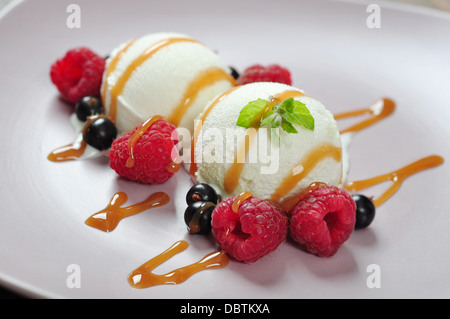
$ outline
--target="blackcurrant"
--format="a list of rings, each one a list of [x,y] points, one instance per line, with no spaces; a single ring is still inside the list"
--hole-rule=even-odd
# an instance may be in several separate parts
[[[188,228],[189,233],[194,234],[206,234],[210,232],[211,228],[211,219],[212,213],[216,205],[210,202],[201,201],[197,201],[192,203],[187,207],[185,211],[184,218],[186,224]]]
[[[238,71],[236,70],[237,69],[231,66],[229,66],[230,71],[230,75],[236,80],[238,79],[240,75]]]
[[[199,183],[190,188],[186,196],[186,202],[188,205],[194,202],[198,201],[202,201],[211,202],[215,204],[217,204],[218,198],[218,196],[214,188],[207,184],[203,183]]]
[[[117,129],[114,123],[110,120],[104,117],[99,117],[93,120],[91,124],[86,128],[84,135],[84,139],[86,143],[99,150],[105,150],[109,148],[117,135]]]
[[[86,121],[87,117],[93,115],[101,114],[103,109],[102,108],[102,103],[100,99],[96,97],[91,96],[87,96],[85,97],[84,97],[77,103],[75,107],[75,111],[77,118],[81,121]]]
[[[371,200],[367,197],[363,195],[359,194],[353,194],[352,197],[356,204],[356,218],[355,229],[362,229],[367,227],[371,224],[374,219],[375,215],[375,210],[376,212],[375,206]]]

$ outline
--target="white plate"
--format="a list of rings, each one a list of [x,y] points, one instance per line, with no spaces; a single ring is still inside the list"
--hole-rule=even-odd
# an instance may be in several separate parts
[[[127,274],[180,239],[190,242],[188,249],[156,269],[161,273],[195,262],[214,249],[213,239],[187,234],[183,219],[185,194],[191,185],[187,174],[182,172],[165,184],[158,186],[141,185],[119,179],[108,166],[107,159],[59,163],[49,162],[46,157],[51,150],[71,141],[74,136],[69,123],[70,107],[61,102],[48,74],[51,63],[70,48],[85,45],[105,55],[120,42],[151,32],[174,31],[186,33],[214,48],[227,63],[241,69],[253,63],[279,63],[291,69],[294,84],[323,102],[333,112],[348,110],[370,105],[377,97],[388,96],[397,101],[397,110],[393,116],[356,135],[350,149],[351,161],[350,180],[361,179],[388,172],[429,154],[438,154],[450,160],[450,89],[450,16],[430,10],[381,3],[381,28],[367,28],[367,4],[329,1],[173,1],[77,1],[81,9],[81,29],[71,29],[66,26],[68,1],[23,1],[0,20],[1,57],[0,61],[1,115],[1,166],[0,279],[3,284],[31,296],[65,298],[330,298],[450,297],[449,255],[450,227],[448,184],[450,176],[447,164],[409,177],[396,195],[378,209],[376,219],[368,230],[355,232],[335,256],[325,259],[305,253],[290,242],[283,243],[277,251],[251,265],[231,261],[226,268],[201,272],[179,285],[159,286],[138,290],[128,285]],[[123,220],[114,232],[106,233],[84,225],[85,218],[104,208],[115,191],[128,192],[130,203],[136,203],[155,191],[167,191],[172,197],[171,204]],[[73,264],[80,266],[80,288],[69,288],[67,267]],[[381,284],[380,288],[370,288],[370,265],[379,265]]]

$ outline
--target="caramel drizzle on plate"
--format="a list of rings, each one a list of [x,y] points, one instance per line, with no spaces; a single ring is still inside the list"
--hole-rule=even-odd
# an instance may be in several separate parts
[[[114,194],[106,208],[90,216],[85,222],[85,224],[103,231],[108,232],[114,230],[122,219],[139,213],[151,208],[159,207],[165,205],[170,201],[170,197],[165,192],[156,192],[143,201],[126,207],[121,207],[129,199],[125,192],[118,192]]]
[[[346,183],[343,187],[350,192],[354,192],[362,190],[384,182],[390,181],[393,184],[385,190],[378,198],[373,200],[374,205],[377,207],[384,203],[396,193],[406,178],[419,172],[428,169],[441,165],[444,161],[443,157],[436,155],[430,155],[413,162],[397,170],[384,174],[370,178]],[[341,131],[340,133],[358,132],[372,125],[389,116],[395,111],[396,105],[394,101],[388,98],[380,98],[369,107],[347,112],[337,114],[334,116],[336,120],[356,116],[367,114],[372,116],[355,124]]]
[[[376,199],[372,200],[376,208],[385,202],[396,193],[406,178],[421,171],[435,167],[443,164],[444,160],[441,156],[435,155],[429,155],[431,156],[424,157],[401,168],[385,174],[362,180],[350,182],[344,185],[345,189],[351,192],[354,192],[362,190],[383,182],[391,181],[392,185]]]
[[[158,285],[177,284],[182,283],[197,272],[207,269],[220,268],[224,267],[228,264],[229,260],[225,252],[223,251],[216,251],[207,255],[197,262],[181,268],[179,268],[165,274],[156,274],[152,272],[156,267],[165,262],[177,254],[185,250],[190,245],[185,241],[178,241],[164,252],[151,259],[130,273],[128,277],[128,282],[132,287],[141,289]]]
[[[372,115],[367,119],[359,122],[345,129],[340,131],[341,134],[349,132],[357,132],[362,130],[370,126],[391,115],[394,111],[396,107],[395,102],[388,98],[382,98],[377,100],[369,107],[351,111],[340,113],[333,116],[337,120],[350,117],[358,116],[366,114]],[[378,112],[377,107],[381,106],[381,111]]]
[[[47,157],[48,160],[55,162],[69,161],[79,159],[84,154],[87,144],[84,140],[83,133],[79,133],[76,137],[74,142],[58,148],[52,151]]]
[[[52,151],[47,157],[48,160],[55,162],[60,162],[67,161],[76,160],[82,157],[85,151],[87,144],[84,138],[86,132],[89,127],[93,122],[99,118],[109,118],[103,115],[93,115],[88,117],[84,125],[82,130],[78,133],[73,143],[60,147]]]

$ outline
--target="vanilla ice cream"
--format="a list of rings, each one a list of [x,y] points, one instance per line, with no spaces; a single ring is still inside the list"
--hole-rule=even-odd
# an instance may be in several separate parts
[[[154,115],[161,115],[177,126],[193,129],[194,119],[203,109],[208,102],[219,94],[231,88],[234,84],[234,80],[230,75],[229,69],[213,51],[197,41],[185,35],[176,33],[154,33],[124,43],[112,51],[111,56],[107,59],[101,91],[105,111],[115,122],[120,133],[128,131]]]
[[[221,95],[205,108],[205,112],[199,116],[194,132],[194,138],[192,154],[194,158],[191,168],[191,173],[198,182],[211,184],[224,197],[235,195],[249,190],[254,196],[279,202],[288,197],[299,193],[314,181],[340,186],[343,181],[343,170],[341,138],[333,115],[318,101],[308,96],[298,89],[284,84],[266,82],[249,84],[234,88]],[[293,124],[298,133],[288,133],[281,129],[270,130],[264,127],[248,128],[236,126],[241,111],[249,102],[261,99],[271,101],[270,109],[291,97],[305,105],[314,119],[314,130],[308,129],[300,125]],[[249,139],[246,147],[244,143],[245,138]],[[240,161],[238,157],[243,155],[244,161]]]

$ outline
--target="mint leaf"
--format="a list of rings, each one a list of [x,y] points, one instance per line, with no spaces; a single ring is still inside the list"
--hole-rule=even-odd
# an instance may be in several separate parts
[[[289,98],[284,101],[278,106],[277,111],[282,117],[284,121],[289,122],[289,124],[296,124],[304,127],[310,130],[314,130],[314,119],[310,113],[306,105],[301,102],[297,101],[292,98]],[[292,132],[294,130],[289,129],[289,132]],[[286,124],[286,128],[288,127]],[[288,132],[288,130],[284,131]]]
[[[288,133],[298,133],[298,132],[293,125],[289,121],[283,120],[281,124],[281,128]]]
[[[257,99],[248,103],[240,112],[236,125],[246,128],[252,127],[251,126],[257,118],[258,115],[261,114],[269,102],[269,101],[261,99]]]
[[[291,115],[294,115],[295,120],[294,123],[301,125],[307,129],[312,130],[314,130],[314,119],[306,105],[299,101],[294,100],[296,101],[293,102],[294,106]]]
[[[284,110],[289,113],[292,113],[294,108],[294,100],[293,98],[289,98],[285,100],[284,100],[280,106],[280,109],[284,111]]]

